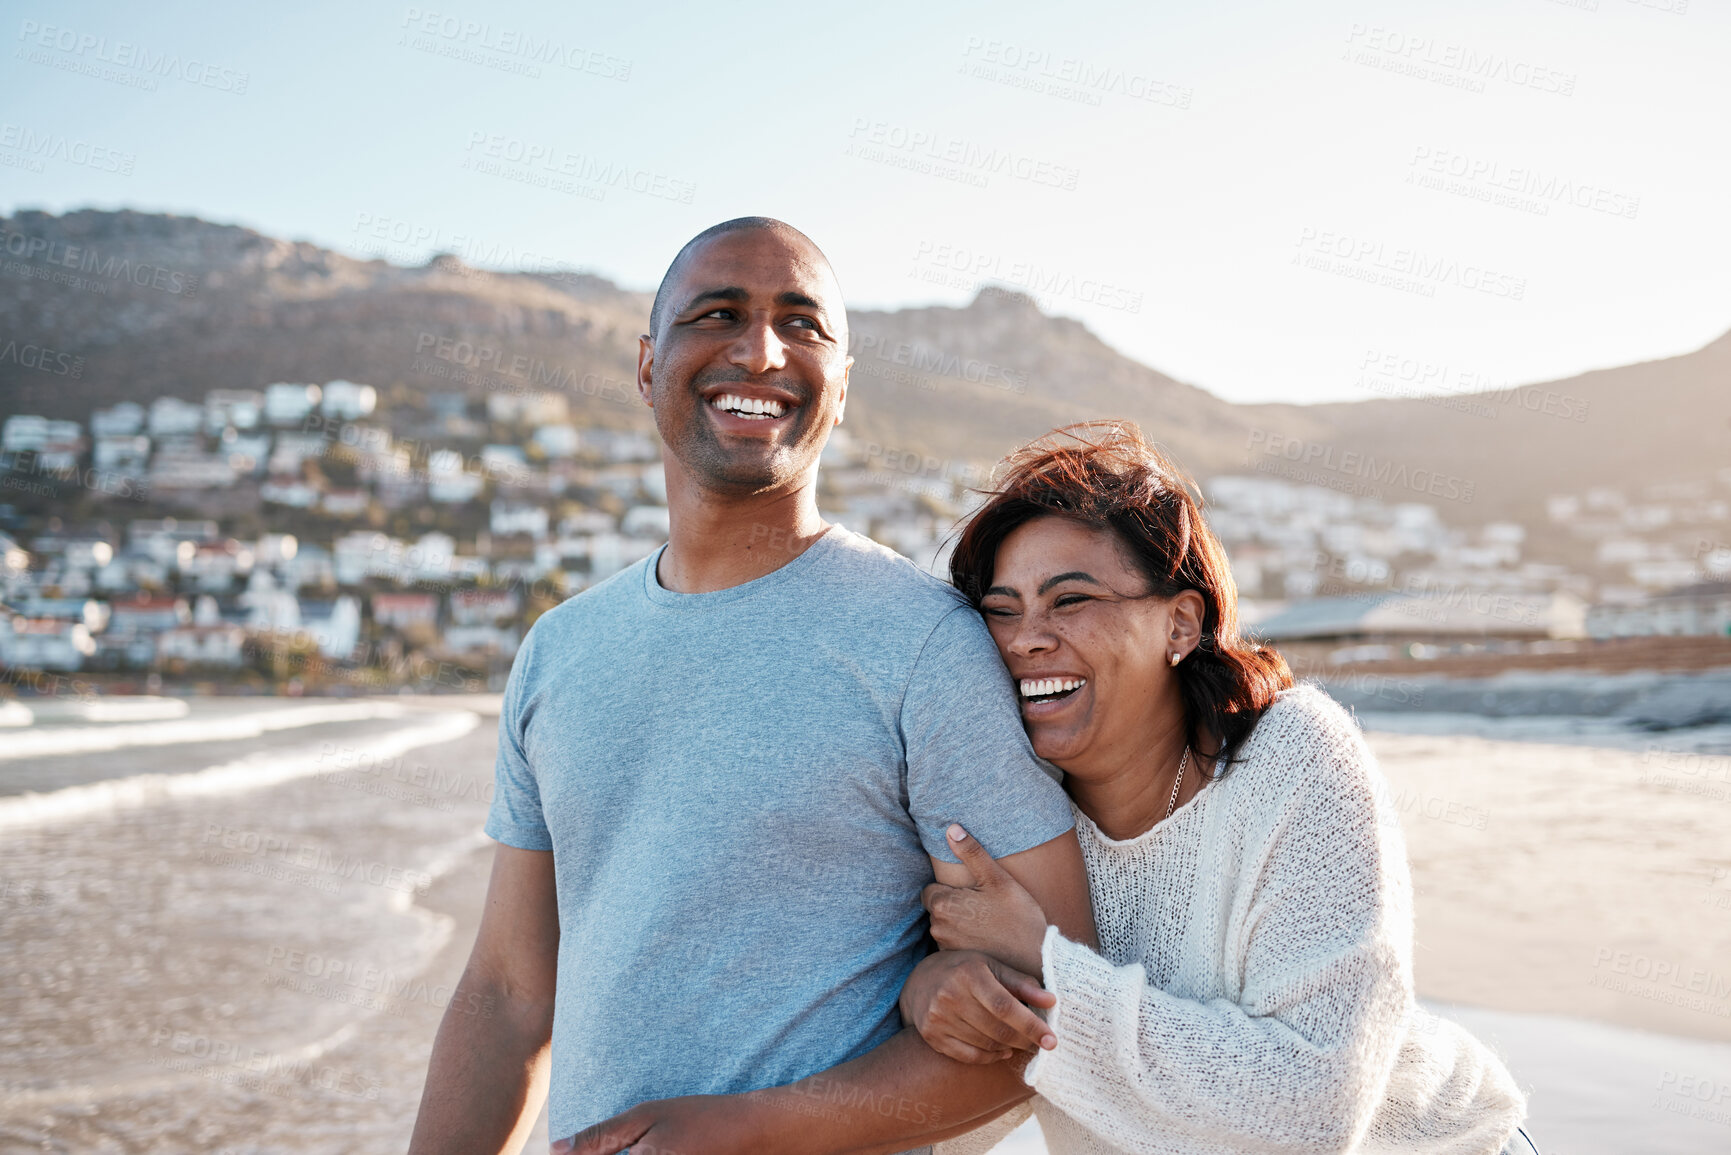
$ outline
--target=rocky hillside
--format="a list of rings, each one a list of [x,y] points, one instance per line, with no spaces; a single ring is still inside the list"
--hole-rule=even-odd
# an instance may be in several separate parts
[[[0,409],[82,418],[95,406],[167,393],[196,399],[208,389],[345,378],[377,384],[388,399],[424,392],[557,389],[568,394],[578,421],[611,426],[648,426],[648,415],[631,394],[638,334],[644,327],[649,298],[588,275],[492,274],[443,256],[420,268],[403,268],[194,219],[125,212],[82,211],[60,216],[26,212],[0,222],[0,347]],[[857,438],[949,459],[991,460],[1019,441],[1063,423],[1100,415],[1135,418],[1201,477],[1256,468],[1352,491],[1421,499],[1437,477],[1469,485],[1473,500],[1448,505],[1450,519],[1533,518],[1547,493],[1581,491],[1609,477],[1624,486],[1708,478],[1731,463],[1731,333],[1692,354],[1442,403],[1410,397],[1310,406],[1234,405],[1120,355],[1074,320],[1044,315],[1024,296],[987,289],[970,306],[851,313],[855,370],[848,425]],[[1406,386],[1397,367],[1367,367],[1371,388],[1399,394]]]

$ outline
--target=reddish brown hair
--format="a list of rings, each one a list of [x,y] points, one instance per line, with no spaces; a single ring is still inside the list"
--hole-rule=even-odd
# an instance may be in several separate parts
[[[1201,497],[1194,483],[1129,421],[1099,421],[1066,426],[1021,448],[999,464],[985,502],[965,523],[950,561],[951,581],[977,608],[992,582],[999,547],[1014,529],[1040,516],[1063,516],[1089,528],[1111,530],[1150,585],[1150,596],[1169,598],[1189,589],[1201,594],[1205,607],[1200,645],[1176,668],[1190,744],[1200,755],[1199,735],[1205,730],[1216,738],[1228,765],[1278,692],[1294,685],[1286,660],[1274,649],[1243,640],[1238,630],[1236,589],[1223,548],[1203,518]]]

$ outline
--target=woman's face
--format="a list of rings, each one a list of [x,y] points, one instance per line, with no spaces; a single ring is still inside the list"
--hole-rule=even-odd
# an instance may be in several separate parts
[[[1091,769],[1108,770],[1147,753],[1151,728],[1156,730],[1181,708],[1170,653],[1187,653],[1194,643],[1184,639],[1188,608],[1174,609],[1181,600],[1201,598],[1193,593],[1170,599],[1149,596],[1150,584],[1135,566],[1112,531],[1091,529],[1061,516],[1043,516],[1020,525],[999,547],[992,584],[980,607],[1002,657],[1018,687],[1022,716],[1036,754],[1085,779]]]

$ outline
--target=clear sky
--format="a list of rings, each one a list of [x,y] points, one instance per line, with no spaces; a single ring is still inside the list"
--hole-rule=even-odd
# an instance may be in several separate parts
[[[189,214],[406,263],[449,249],[493,268],[536,263],[592,269],[633,288],[651,289],[678,244],[706,224],[751,212],[783,217],[827,250],[854,307],[966,302],[983,280],[1031,288],[1049,310],[1077,317],[1130,356],[1234,400],[1364,399],[1360,366],[1388,355],[1447,367],[1450,383],[1512,384],[1689,351],[1731,328],[1731,66],[1731,14],[1720,0],[1311,0],[1307,3],[891,3],[866,5],[455,3],[139,4],[6,0],[0,92],[0,208],[126,207]]]

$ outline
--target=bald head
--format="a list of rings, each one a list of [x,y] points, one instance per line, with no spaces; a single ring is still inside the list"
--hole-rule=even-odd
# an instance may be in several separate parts
[[[822,251],[799,230],[777,219],[761,216],[748,216],[728,220],[709,227],[692,238],[679,250],[662,278],[652,305],[649,328],[649,334],[652,340],[659,334],[665,309],[678,306],[671,301],[683,271],[691,256],[712,241],[730,234],[758,231],[771,234],[794,246],[806,249],[827,274],[831,282],[835,282],[834,273]]]

